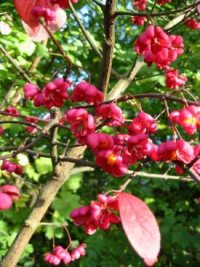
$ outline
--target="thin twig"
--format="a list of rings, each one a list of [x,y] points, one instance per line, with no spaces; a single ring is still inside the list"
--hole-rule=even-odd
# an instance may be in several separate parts
[[[56,40],[53,34],[46,24],[44,23],[42,23],[43,26],[49,35],[52,41],[57,48],[58,50],[61,54],[65,60],[68,64],[67,69],[65,76],[66,77],[67,77],[71,70],[72,64],[73,66],[72,61],[68,55],[66,55],[66,54],[60,43]]]
[[[74,18],[79,26],[79,27],[81,30],[81,31],[90,45],[93,49],[98,55],[98,56],[102,57],[102,53],[101,52],[94,42],[90,35],[90,33],[86,30],[81,21],[72,4],[70,2],[70,8],[72,12],[72,14]]]
[[[6,48],[3,48],[0,44],[0,50],[10,62],[18,71],[23,77],[26,81],[30,83],[32,82],[31,80],[26,73],[16,62],[5,49]]]
[[[155,12],[150,13],[150,16],[153,17],[157,17],[166,16],[170,15],[175,14],[186,12],[190,9],[196,7],[199,3],[200,5],[200,1],[199,1],[195,3],[179,9],[173,10],[167,11],[169,12],[165,12],[153,13]],[[147,12],[142,12],[126,11],[116,11],[115,13],[115,17],[120,16],[144,16],[148,17],[149,15],[149,13]]]

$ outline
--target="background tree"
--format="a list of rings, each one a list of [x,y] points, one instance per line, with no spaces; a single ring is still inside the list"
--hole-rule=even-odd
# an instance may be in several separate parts
[[[137,1],[132,6],[132,1],[99,1],[89,0],[80,2],[66,9],[68,1],[58,1],[67,14],[67,22],[57,33],[51,33],[51,27],[42,18],[41,22],[45,28],[44,32],[50,34],[50,39],[35,42],[25,33],[20,17],[26,20],[19,11],[18,1],[2,1],[0,5],[1,11],[0,33],[1,69],[0,73],[1,115],[2,135],[0,140],[1,160],[8,160],[21,166],[23,170],[22,175],[20,167],[13,172],[13,165],[1,171],[0,185],[15,184],[21,193],[6,191],[8,195],[18,199],[12,208],[0,213],[0,254],[3,267],[10,266],[45,266],[42,255],[51,250],[54,242],[65,247],[69,244],[66,226],[72,238],[72,248],[83,242],[87,244],[87,256],[78,261],[69,264],[76,266],[144,266],[143,261],[133,252],[120,226],[114,225],[107,231],[97,231],[93,236],[86,236],[82,228],[75,227],[69,215],[71,211],[80,206],[89,204],[100,193],[118,189],[130,182],[126,191],[144,200],[154,212],[160,226],[162,241],[161,250],[157,266],[198,266],[200,261],[199,212],[199,175],[191,168],[198,159],[196,155],[189,164],[177,164],[177,170],[184,169],[184,174],[177,174],[175,167],[178,161],[153,161],[146,157],[129,167],[129,171],[134,174],[134,180],[130,173],[118,179],[95,165],[94,154],[84,146],[77,145],[69,127],[69,123],[61,124],[63,113],[74,105],[67,100],[62,108],[35,107],[33,101],[24,96],[23,88],[26,83],[33,83],[42,88],[56,77],[65,78],[76,84],[84,80],[98,87],[104,94],[104,99],[115,101],[121,96],[117,104],[121,109],[125,118],[125,124],[117,128],[109,127],[106,120],[99,121],[99,131],[112,135],[127,131],[124,125],[129,125],[141,109],[157,119],[158,131],[152,138],[155,144],[159,144],[175,138],[179,139],[179,134],[194,147],[199,144],[199,132],[189,135],[182,122],[169,121],[169,114],[174,110],[181,110],[184,106],[191,105],[199,106],[199,68],[198,64],[199,52],[198,42],[199,32],[198,15],[198,1],[148,1],[146,10],[138,10]],[[179,76],[170,69],[157,67],[159,58],[149,67],[143,60],[145,56],[136,54],[134,46],[136,40],[150,25],[161,26],[168,35],[182,36],[184,41],[184,52],[169,66],[179,70]],[[90,106],[88,110],[94,115],[94,109]],[[187,76],[188,82],[184,84],[186,80],[182,75]],[[190,119],[189,127],[195,121]],[[141,22],[144,19],[144,25],[138,26]],[[72,94],[73,85],[68,91]],[[77,105],[86,106],[85,102]]]

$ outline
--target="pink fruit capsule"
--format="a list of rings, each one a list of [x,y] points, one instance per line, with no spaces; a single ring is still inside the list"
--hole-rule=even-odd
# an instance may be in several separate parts
[[[62,261],[65,262],[63,263],[67,265],[68,264],[71,262],[71,255],[66,251],[65,250],[65,254],[63,258],[62,257]]]
[[[94,203],[91,203],[90,208],[91,206],[91,211],[90,213],[91,219],[95,221],[98,220],[101,215],[102,211],[101,207],[98,205]]]
[[[75,249],[71,252],[71,260],[74,261],[80,258],[81,255],[78,249],[77,248]]]
[[[103,194],[98,194],[97,197],[98,201],[99,201],[103,204],[107,204],[107,196]]]
[[[82,244],[77,248],[79,251],[81,255],[81,256],[85,256],[86,254],[85,247],[86,249],[86,244],[84,243]]]
[[[0,192],[0,210],[6,210],[12,207],[13,202],[12,201],[11,197],[8,195],[4,193]]]
[[[2,185],[2,189],[1,187],[3,193],[7,194],[12,200],[18,200],[20,195],[19,189],[15,186],[11,185],[4,185],[3,187]]]

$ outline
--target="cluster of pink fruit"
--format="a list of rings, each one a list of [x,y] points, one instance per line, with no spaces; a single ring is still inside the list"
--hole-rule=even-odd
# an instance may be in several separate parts
[[[196,106],[190,105],[192,106],[187,106],[180,110],[176,110],[170,113],[169,117],[171,121],[183,127],[183,128],[188,135],[191,135],[195,133],[200,127],[200,106]]]
[[[147,7],[147,0],[133,0],[133,5],[136,10],[145,10]],[[144,22],[148,19],[146,18],[148,17],[144,16],[138,15],[140,16],[135,16],[131,18],[131,21],[135,24],[139,26],[144,24]],[[171,3],[171,0],[159,0],[155,3],[157,4],[164,5],[167,3]]]
[[[18,188],[12,185],[7,184],[0,187],[0,210],[6,210],[12,207],[14,201],[18,200],[20,195]]]
[[[184,75],[179,75],[179,73],[178,69],[174,69],[170,67],[167,67],[165,73],[165,77],[166,87],[170,89],[177,89],[179,87],[184,86],[187,81],[187,77]]]
[[[90,235],[94,234],[95,233],[97,229],[106,230],[110,227],[110,224],[116,224],[120,223],[120,217],[115,214],[119,211],[118,204],[118,200],[116,196],[108,196],[104,194],[99,194],[97,197],[97,201],[92,201],[89,206],[86,206],[80,207],[72,211],[70,215],[71,218],[77,226],[83,226],[86,233]]]
[[[170,63],[176,60],[178,56],[182,54],[184,46],[183,39],[181,36],[171,35],[167,34],[161,27],[158,27],[151,25],[146,28],[146,29],[137,39],[135,43],[135,51],[139,54],[143,56],[146,63],[147,62],[150,66],[150,64],[154,63],[156,64],[158,68],[164,68],[168,67]]]
[[[131,22],[138,26],[145,25],[143,24],[147,21],[147,17],[145,16],[134,16],[132,17],[131,18]]]
[[[30,117],[32,116],[28,117],[27,116],[26,121],[27,123],[36,124],[38,121],[38,119],[34,117]],[[25,130],[29,133],[35,134],[37,131],[37,129],[35,127],[31,126],[27,126]]]
[[[166,87],[172,89],[176,89],[181,86],[182,86],[186,83],[187,79],[184,75],[179,75],[178,70],[172,69],[169,65],[176,60],[178,56],[182,54],[184,46],[183,39],[181,36],[171,35],[167,34],[161,27],[155,27],[157,26],[150,25],[137,39],[135,43],[135,51],[139,54],[143,56],[145,61],[148,65],[155,63],[158,68],[165,69],[166,83]]]
[[[9,114],[14,116],[15,115],[19,115],[19,113],[17,109],[11,105],[9,106],[5,109],[5,112]]]
[[[199,23],[196,19],[192,18],[193,19],[189,18],[186,18],[185,21],[186,26],[193,30],[200,30],[200,21]]]
[[[80,259],[81,256],[85,256],[86,254],[85,247],[86,249],[86,245],[87,244],[83,243],[73,250],[71,251],[73,252],[69,253],[68,249],[65,249],[61,246],[56,246],[53,251],[54,252],[49,252],[44,255],[44,260],[49,263],[56,266],[60,264],[61,263],[65,263],[63,264],[68,265],[69,263],[74,261]]]
[[[200,22],[198,22],[195,18],[190,18],[188,16],[185,20],[185,26],[193,30],[200,30]],[[140,16],[135,16],[131,17],[131,22],[138,26],[144,25],[144,24],[147,20],[147,16],[143,16],[139,15]],[[136,3],[135,8],[139,10],[143,10],[146,9],[146,1],[142,1],[144,2],[139,1],[139,4]],[[163,5],[167,3],[165,2],[171,2],[171,0],[165,1],[167,0],[161,0],[156,3]]]
[[[60,0],[50,0],[50,4],[49,2],[47,6],[50,6],[48,7],[38,6],[34,6],[31,12],[32,16],[39,19],[40,18],[44,18],[46,24],[49,25],[56,20],[56,14],[57,6],[60,8],[69,8],[69,0],[62,1]],[[79,1],[77,0],[72,0],[72,3],[76,3]],[[52,4],[53,6],[49,5]]]
[[[41,92],[34,84],[27,84],[24,89],[25,97],[29,99],[34,99],[40,97],[45,101],[45,96],[48,91],[48,105],[44,102],[45,107],[60,106],[64,104],[64,99],[71,99],[72,102],[85,102],[93,106],[94,110],[94,114],[90,114],[85,108],[77,107],[69,109],[65,114],[65,121],[70,124],[70,129],[80,144],[86,144],[92,151],[96,159],[96,164],[105,171],[117,177],[124,176],[127,172],[129,166],[135,164],[137,161],[145,159],[147,157],[155,161],[179,161],[182,163],[190,163],[194,158],[194,149],[189,143],[183,140],[171,141],[158,145],[154,144],[149,137],[150,134],[155,134],[157,130],[157,124],[155,119],[150,115],[142,111],[135,117],[129,125],[124,124],[125,119],[120,108],[114,103],[103,103],[103,95],[95,86],[83,81],[78,84],[74,87],[70,96],[67,91],[70,82],[65,82],[61,79],[57,79],[52,82],[47,84]],[[194,133],[199,127],[199,107],[191,106],[181,111],[175,111],[170,114],[171,121],[181,125],[187,132]],[[128,133],[122,134],[122,133],[111,136],[105,133],[100,133],[96,131],[98,121],[102,123],[103,119],[103,125],[114,127],[122,126]]]
[[[40,91],[40,89],[35,85],[31,83],[26,84],[24,88],[24,95],[26,99],[28,99],[33,100],[36,107],[43,106],[48,109],[49,109],[53,106],[60,107],[63,105],[64,101],[68,99],[69,97],[67,90],[71,84],[70,82],[58,78],[49,83],[47,83],[45,87]]]
[[[55,21],[56,17],[56,12],[49,8],[39,7],[40,6],[35,6],[32,10],[32,15],[35,17],[39,17],[37,18],[43,17],[45,21],[45,22],[48,26],[52,21]]]
[[[5,170],[12,173],[13,172],[16,174],[21,175],[22,173],[22,169],[21,165],[17,164],[18,163],[11,162],[7,160],[4,160],[1,166],[1,170]]]
[[[165,72],[166,80],[166,87],[170,89],[176,89],[186,83],[187,79],[185,75],[179,75],[177,70],[170,68],[169,64],[177,59],[177,57],[183,53],[183,46],[184,48],[183,40],[181,36],[170,35],[165,32],[161,27],[157,27],[151,24],[138,38],[135,43],[135,51],[139,54],[143,56],[146,63],[150,65],[154,62],[158,68],[163,68],[167,71]],[[200,24],[195,18],[191,18],[187,17],[185,20],[185,25],[193,30],[200,30]],[[147,16],[135,16],[130,19],[133,23],[139,26],[144,24],[147,20]],[[137,1],[139,0],[134,0],[133,4],[136,10],[145,10],[147,6],[147,0]],[[170,0],[158,0],[157,4],[163,5],[172,1]],[[199,10],[200,5],[196,7]]]
[[[92,201],[89,206],[84,206],[77,208],[71,212],[70,216],[71,218],[77,226],[83,226],[86,233],[90,235],[94,234],[97,229],[106,230],[110,227],[110,224],[118,224],[121,222],[120,218],[117,214],[119,213],[119,209],[118,200],[117,196],[108,196],[104,194],[99,194],[97,197],[97,201]],[[49,252],[44,255],[44,260],[49,263],[53,265],[58,265],[61,263],[68,265],[69,263],[79,259],[81,256],[85,256],[86,252],[85,249],[87,244],[83,243],[69,253],[68,249],[64,249],[61,245],[54,248],[53,252]]]
[[[145,10],[147,7],[147,0],[133,0],[133,4],[136,10]],[[171,3],[171,0],[159,0],[155,3],[162,5],[165,5],[167,3]]]
[[[12,207],[14,201],[18,200],[20,195],[20,193],[17,187],[12,185],[7,184],[0,187],[0,210],[6,210]],[[1,166],[1,170],[5,170],[11,173],[13,172],[16,174],[21,175],[22,173],[22,167],[18,164],[5,160],[4,160]]]

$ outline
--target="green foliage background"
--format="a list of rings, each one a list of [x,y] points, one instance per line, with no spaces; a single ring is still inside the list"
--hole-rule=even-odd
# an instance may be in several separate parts
[[[128,188],[129,192],[143,199],[153,211],[159,223],[162,235],[162,248],[157,266],[161,267],[172,266],[200,266],[200,204],[195,200],[200,197],[199,186],[192,182],[174,181],[136,177]],[[105,192],[111,189],[116,189],[124,182],[126,177],[122,179],[115,179],[99,170],[91,172],[81,173],[73,175],[60,191],[43,221],[57,223],[67,223],[75,245],[79,242],[87,242],[87,256],[70,266],[90,267],[135,267],[144,266],[143,263],[130,247],[121,227],[111,227],[110,231],[98,232],[92,236],[86,236],[82,229],[76,228],[69,219],[69,214],[71,210],[80,205],[88,204],[100,192]],[[36,198],[40,185],[48,179],[52,170],[50,160],[28,156],[24,154],[17,158],[24,167],[24,173],[22,177],[1,173],[0,184],[9,183],[15,183],[21,188],[22,196],[12,209],[0,213],[0,258],[4,255],[26,218]],[[47,45],[33,43],[24,32],[20,20],[13,7],[13,3],[9,0],[0,2],[0,13],[6,12],[12,17],[10,22],[3,15],[0,18],[10,24],[12,31],[8,36],[0,35],[0,45],[4,47],[23,69],[28,71],[35,57],[41,57],[41,62],[35,71],[30,74],[32,80],[41,86],[51,79],[55,72],[66,64],[49,40]],[[74,63],[87,69],[91,75],[92,83],[98,84],[100,68],[100,59],[91,48],[80,31],[69,10],[67,10],[68,19],[67,24],[60,32],[55,35],[72,59]],[[133,43],[135,39],[145,28],[132,25],[129,17],[118,17],[117,22],[116,43],[115,47],[113,68],[122,75],[130,69],[134,62],[136,56],[133,50]],[[63,229],[50,226],[40,226],[27,247],[18,266],[31,267],[47,266],[43,261],[43,253],[52,249],[52,239],[55,235],[56,244],[67,245],[68,241],[66,233]],[[194,95],[199,99],[200,72],[199,31],[191,31],[183,26],[174,30],[174,34],[180,34],[184,37],[185,45],[185,52],[173,66],[179,68],[180,72],[187,74]],[[22,88],[25,82],[3,55],[0,56],[0,105],[2,110],[11,102],[17,102],[18,98],[22,93]],[[102,11],[91,1],[80,1],[75,7],[86,28],[99,47],[101,47],[103,32]],[[154,92],[166,92],[164,77],[154,66],[149,68],[145,66],[138,74],[135,81],[129,86],[127,93]],[[19,146],[27,135],[22,126],[7,124],[4,136],[0,138],[0,152],[4,147]],[[21,99],[16,106],[23,115],[33,115],[42,117],[48,114],[45,110],[34,108],[32,104]],[[151,164],[144,168],[144,172],[177,175],[172,166],[165,164]],[[142,100],[142,108],[154,116],[158,115],[163,108],[162,104],[157,100]],[[168,127],[167,121],[164,117],[160,122],[156,142],[163,141],[170,138],[172,133]],[[132,118],[138,111],[133,102],[132,104],[120,104],[127,118]],[[155,11],[168,10],[183,6],[183,1],[175,0],[163,7],[156,6]],[[74,68],[70,78],[75,82],[87,78],[87,74]],[[45,139],[36,146],[38,151],[48,152],[49,140]],[[131,0],[118,0],[118,9],[123,10],[131,7]],[[59,134],[60,141],[66,142],[71,138],[71,134],[63,130]],[[160,25],[165,25],[173,16],[165,18],[161,17],[155,21]],[[193,144],[199,143],[199,133],[193,137]],[[12,94],[5,100],[5,95],[12,86]],[[116,78],[112,76],[110,88],[117,82]],[[89,151],[85,154],[87,159],[94,160]],[[172,104],[169,109],[178,108],[182,105]],[[103,128],[107,132],[112,133],[111,129]],[[187,135],[185,140],[190,140]],[[58,73],[62,76],[62,70]],[[66,104],[65,109],[70,105]],[[191,0],[186,3],[191,4]]]

